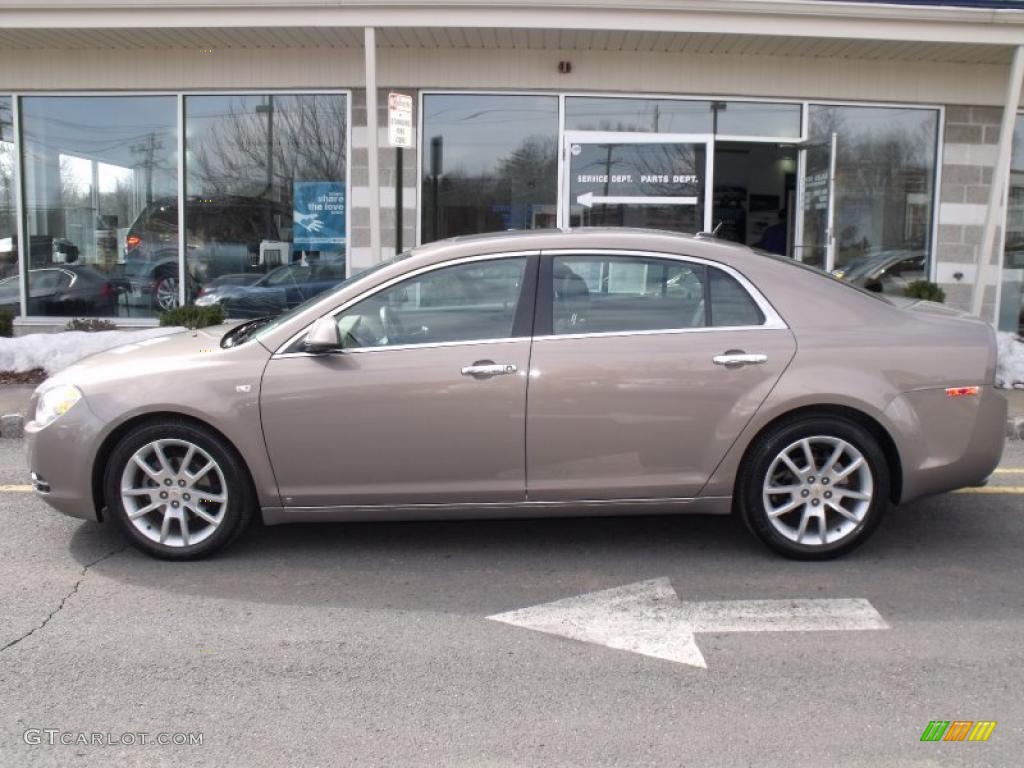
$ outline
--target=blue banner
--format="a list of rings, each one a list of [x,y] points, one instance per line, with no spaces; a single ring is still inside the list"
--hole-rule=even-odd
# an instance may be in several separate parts
[[[293,185],[293,243],[297,246],[328,246],[344,246],[346,242],[346,190],[344,182],[324,181],[296,181]]]

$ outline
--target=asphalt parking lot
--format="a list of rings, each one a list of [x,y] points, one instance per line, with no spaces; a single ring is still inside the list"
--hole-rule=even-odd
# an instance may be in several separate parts
[[[183,565],[154,561],[129,549],[109,527],[65,519],[22,490],[0,490],[0,765],[174,765],[213,766],[294,765],[624,766],[655,765],[862,766],[1019,765],[1024,743],[1024,441],[1010,442],[994,489],[932,498],[892,512],[872,541],[843,560],[813,564],[781,560],[755,542],[738,522],[724,518],[663,518],[255,527],[232,549],[213,560]],[[866,631],[703,632],[695,636],[706,668],[564,638],[489,620],[490,615],[653,579],[667,579],[680,601],[864,598],[888,627]],[[990,720],[998,722],[987,743],[919,741],[930,720]],[[202,744],[60,744],[83,733],[124,741],[124,734],[201,734]],[[0,484],[25,484],[21,441],[0,440]]]

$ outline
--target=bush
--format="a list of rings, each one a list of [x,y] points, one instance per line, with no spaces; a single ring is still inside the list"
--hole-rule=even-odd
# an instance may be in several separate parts
[[[185,305],[160,314],[160,326],[183,326],[187,328],[194,329],[221,324],[225,319],[224,311],[221,306],[215,305],[200,307],[193,305]]]
[[[14,314],[11,310],[5,309],[0,309],[0,337],[11,337],[13,333],[13,324]]]
[[[904,293],[907,297],[936,302],[943,303],[946,297],[945,292],[936,284],[926,280],[919,280],[910,283],[905,289]]]
[[[65,331],[77,331],[94,332],[116,330],[116,324],[108,320],[97,318],[75,318],[67,322],[65,326]]]

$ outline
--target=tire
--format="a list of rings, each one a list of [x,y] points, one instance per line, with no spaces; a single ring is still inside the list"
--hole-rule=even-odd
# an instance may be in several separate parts
[[[104,489],[108,516],[134,547],[157,558],[169,560],[191,560],[205,557],[227,546],[245,530],[253,515],[255,496],[249,474],[242,460],[232,446],[211,431],[186,421],[166,419],[144,424],[127,434],[112,451],[104,473]]]
[[[858,424],[840,417],[811,416],[784,423],[760,436],[744,461],[737,484],[737,501],[740,514],[751,532],[769,547],[788,558],[802,560],[826,560],[845,554],[866,541],[881,522],[889,503],[891,482],[890,471],[884,453],[873,435]],[[805,446],[809,448],[813,463],[808,461]]]
[[[179,280],[176,274],[170,273],[158,275],[154,281],[152,301],[153,307],[157,312],[166,312],[177,308],[181,304],[178,292]]]

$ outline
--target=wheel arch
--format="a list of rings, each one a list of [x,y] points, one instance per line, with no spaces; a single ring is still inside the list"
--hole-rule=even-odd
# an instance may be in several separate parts
[[[97,520],[102,522],[105,506],[104,477],[110,456],[118,443],[130,432],[151,422],[173,420],[208,431],[218,437],[234,452],[244,471],[254,498],[258,498],[252,474],[244,455],[229,437],[209,423],[194,416],[174,411],[158,411],[136,415],[121,423],[105,437],[95,455],[91,473],[92,498]]]
[[[852,422],[868,431],[877,441],[884,454],[890,473],[890,502],[898,504],[902,494],[903,479],[902,464],[897,446],[889,432],[880,422],[865,412],[849,406],[833,404],[816,404],[798,407],[778,415],[762,426],[748,442],[744,450],[734,482],[733,499],[737,498],[739,493],[738,484],[742,475],[742,471],[760,438],[769,431],[785,423],[802,418],[815,417],[840,417]]]

